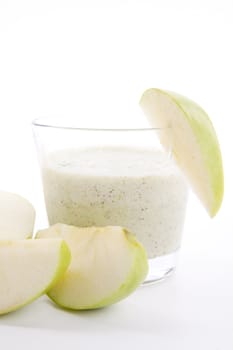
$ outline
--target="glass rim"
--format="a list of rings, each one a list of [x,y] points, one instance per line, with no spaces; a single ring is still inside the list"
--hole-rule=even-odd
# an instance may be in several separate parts
[[[114,132],[130,132],[151,131],[160,131],[166,129],[168,129],[168,127],[134,127],[130,128],[118,127],[116,128],[112,127],[108,128],[98,127],[82,127],[74,125],[68,125],[68,123],[64,122],[60,124],[52,123],[50,118],[43,117],[39,117],[32,120],[32,126],[37,127],[66,130],[71,130],[101,132],[99,131]],[[53,118],[54,120],[55,122],[55,118]]]

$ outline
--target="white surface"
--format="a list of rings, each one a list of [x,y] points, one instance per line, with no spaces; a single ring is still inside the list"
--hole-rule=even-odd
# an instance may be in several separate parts
[[[131,348],[141,349],[141,347],[152,346],[157,349],[224,349],[229,350],[233,348],[232,320],[233,306],[232,258],[226,254],[225,258],[221,255],[214,256],[213,252],[208,256],[208,243],[203,248],[203,255],[196,251],[189,254],[183,252],[177,273],[167,281],[150,287],[142,287],[126,300],[111,307],[97,311],[81,312],[70,312],[58,309],[45,297],[19,311],[0,318],[1,344],[10,349],[19,343],[22,348],[47,349],[51,346],[54,348],[61,349],[70,345],[85,349],[98,348],[124,349]],[[220,248],[225,249],[218,238],[214,243],[220,243]]]
[[[22,310],[0,318],[0,332],[1,348],[8,349],[19,347],[24,349],[73,348],[127,349],[152,347],[160,350],[180,349],[233,350],[233,274],[232,175],[232,155],[233,143],[231,123],[233,112],[232,102],[233,60],[232,42],[233,24],[233,4],[231,0],[192,0],[188,1],[176,0],[93,1],[69,0],[14,1],[0,0],[0,150],[1,168],[0,177],[1,189],[16,192],[27,197],[35,205],[37,212],[37,228],[47,225],[39,172],[31,131],[30,120],[41,115],[76,115],[80,119],[88,113],[94,122],[104,114],[108,119],[108,126],[116,115],[120,122],[134,124],[134,113],[128,113],[138,101],[143,90],[152,86],[171,89],[187,95],[197,101],[208,111],[217,130],[223,153],[226,178],[226,190],[224,204],[218,216],[213,220],[209,219],[195,198],[191,198],[188,209],[180,266],[175,276],[164,284],[140,289],[125,301],[105,310],[83,313],[71,313],[59,310],[45,300],[41,299]]]

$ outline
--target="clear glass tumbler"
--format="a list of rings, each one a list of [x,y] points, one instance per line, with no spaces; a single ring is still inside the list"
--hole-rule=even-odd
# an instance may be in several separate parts
[[[181,241],[187,201],[187,184],[172,158],[172,147],[166,152],[160,145],[157,134],[164,131],[160,129],[147,128],[117,129],[100,129],[80,127],[67,120],[56,119],[36,119],[32,124],[40,161],[45,201],[49,224],[62,223],[74,225],[82,227],[116,225],[124,226],[133,233],[146,249],[149,261],[149,273],[144,283],[150,283],[163,279],[174,271],[176,264],[176,260]]]

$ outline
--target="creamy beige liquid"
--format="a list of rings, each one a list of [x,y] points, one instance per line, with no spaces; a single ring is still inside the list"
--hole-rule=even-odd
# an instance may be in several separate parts
[[[187,198],[187,189],[186,182],[174,163],[165,155],[159,151],[119,148],[92,148],[81,150],[71,149],[52,153],[48,158],[43,170],[44,191],[48,216],[50,225],[59,222],[80,226],[93,226],[120,225],[126,227],[133,232],[145,247],[150,258],[171,253],[178,249],[180,245]]]

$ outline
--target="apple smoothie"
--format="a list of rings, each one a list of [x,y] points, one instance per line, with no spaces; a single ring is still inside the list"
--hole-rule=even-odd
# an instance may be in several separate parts
[[[186,182],[179,170],[172,160],[161,151],[142,149],[114,147],[101,147],[97,148],[75,149],[62,150],[49,154],[42,170],[45,200],[50,224],[63,223],[82,227],[93,226],[120,225],[129,229],[145,247],[149,259],[175,252],[180,246],[187,199],[187,187]]]

